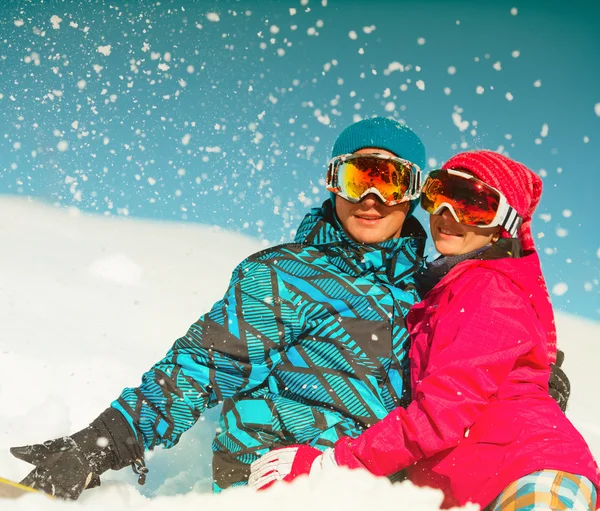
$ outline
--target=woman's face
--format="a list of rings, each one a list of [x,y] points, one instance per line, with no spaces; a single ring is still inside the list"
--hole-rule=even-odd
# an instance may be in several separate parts
[[[498,240],[500,233],[500,228],[484,228],[464,225],[457,222],[448,209],[445,209],[441,215],[430,215],[430,227],[431,235],[437,251],[444,256],[459,255],[468,253],[483,247]]]
[[[410,201],[392,206],[387,206],[382,203],[375,194],[369,194],[358,203],[354,204],[338,196],[335,200],[336,213],[346,233],[357,242],[367,244],[379,243],[388,239],[399,237],[410,206]],[[363,148],[353,154],[371,154],[376,153],[393,156],[394,154],[386,150],[374,148]]]

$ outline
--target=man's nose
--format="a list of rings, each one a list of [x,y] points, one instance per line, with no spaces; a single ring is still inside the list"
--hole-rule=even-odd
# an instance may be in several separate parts
[[[362,205],[368,208],[374,207],[379,201],[380,203],[379,199],[376,194],[372,193],[368,193],[361,201],[361,205]]]

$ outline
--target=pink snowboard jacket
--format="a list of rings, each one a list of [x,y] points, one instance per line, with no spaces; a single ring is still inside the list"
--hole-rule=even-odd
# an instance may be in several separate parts
[[[462,505],[470,501],[486,507],[508,485],[522,476],[543,469],[560,470],[587,477],[598,487],[598,468],[585,441],[548,393],[549,367],[548,341],[556,335],[551,305],[543,281],[537,253],[533,253],[519,259],[471,260],[458,264],[429,292],[423,301],[413,307],[406,320],[413,340],[410,353],[413,400],[407,409],[398,408],[357,438],[340,440],[335,449],[335,457],[340,466],[365,467],[376,475],[389,475],[408,467],[410,478],[414,483],[443,489],[445,495],[444,506]]]

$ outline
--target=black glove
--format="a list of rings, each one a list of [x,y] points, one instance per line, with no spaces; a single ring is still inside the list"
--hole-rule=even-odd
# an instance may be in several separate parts
[[[29,446],[11,448],[10,452],[17,458],[37,466],[21,483],[60,498],[76,500],[86,488],[100,485],[99,475],[110,469],[118,470],[132,463],[136,472],[141,474],[139,482],[143,484],[147,470],[143,462],[143,446],[139,443],[125,418],[116,409],[110,408],[104,412],[86,428],[72,435]]]
[[[565,412],[567,407],[568,400],[570,396],[571,387],[570,382],[566,374],[561,367],[564,360],[564,352],[560,350],[557,350],[557,359],[556,364],[551,365],[551,372],[549,380],[549,392],[551,396],[559,405],[562,411]]]

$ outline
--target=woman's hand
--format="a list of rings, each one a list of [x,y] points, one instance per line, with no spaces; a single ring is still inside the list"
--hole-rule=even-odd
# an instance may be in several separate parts
[[[313,476],[328,467],[337,466],[333,454],[333,449],[328,449],[324,452],[307,445],[295,445],[273,450],[251,464],[251,473],[248,485],[256,490],[263,490],[271,486],[278,481],[291,481],[302,475]]]

